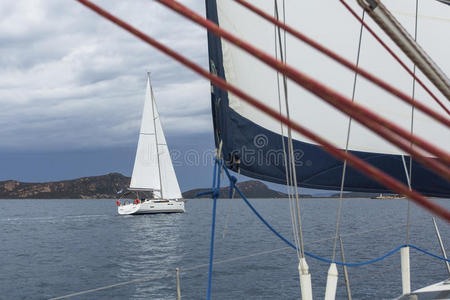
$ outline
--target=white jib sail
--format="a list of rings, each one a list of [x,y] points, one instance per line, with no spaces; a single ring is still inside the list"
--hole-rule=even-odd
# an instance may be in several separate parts
[[[165,199],[181,199],[182,195],[179,186],[172,162],[169,150],[166,141],[159,116],[155,100],[153,101],[154,107],[155,122],[156,130],[156,134],[158,146],[158,151],[160,168],[162,193],[161,197]]]
[[[141,126],[135,160],[130,186],[131,189],[154,190],[160,190],[161,188],[159,172],[158,167],[158,163],[156,139],[155,133],[153,104],[150,82],[150,77],[147,83],[143,113],[141,122]]]

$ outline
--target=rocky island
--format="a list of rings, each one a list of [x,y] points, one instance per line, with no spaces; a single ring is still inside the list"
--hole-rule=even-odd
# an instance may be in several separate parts
[[[111,173],[106,175],[76,178],[78,179],[60,181],[39,183],[34,183],[22,182],[14,180],[0,181],[0,199],[95,199],[116,198],[120,197],[121,192],[126,191],[130,182],[130,178],[119,173]],[[236,184],[244,194],[250,198],[287,198],[287,194],[270,189],[267,185],[259,181],[251,180],[250,181],[240,182]],[[189,190],[183,193],[183,198],[188,199],[196,198],[197,193],[209,190],[206,188]],[[228,198],[229,194],[229,187],[222,187],[220,193],[220,198]],[[302,197],[313,197],[310,195],[302,195]],[[207,198],[211,196],[207,195],[200,198]],[[131,193],[129,197],[135,197]]]
[[[4,181],[0,182],[0,199],[28,199],[32,198],[41,199],[74,199],[97,198],[117,198],[119,190],[125,190],[131,179],[119,173],[111,173],[106,175],[86,177],[70,180],[58,181],[54,182],[36,183],[21,182],[13,180]]]

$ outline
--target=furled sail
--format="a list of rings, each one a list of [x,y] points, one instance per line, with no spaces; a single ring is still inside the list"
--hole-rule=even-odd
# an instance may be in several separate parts
[[[450,5],[450,0],[438,0],[438,1],[448,5]]]
[[[232,95],[213,86],[212,91],[212,107],[216,144],[222,143],[222,152],[229,167],[251,177],[279,183],[286,183],[282,143],[282,129],[285,141],[287,128],[282,128],[279,122],[274,120]],[[318,79],[344,95],[350,96],[354,75],[288,35],[285,41],[282,33],[280,38],[273,25],[266,22],[231,0],[206,0],[208,18],[230,32],[274,56],[285,52],[288,64]],[[269,67],[230,43],[209,33],[208,37],[210,70],[285,115],[283,80]],[[349,20],[338,1],[328,1],[325,7],[321,1],[285,1],[285,11],[280,10],[280,16],[285,15],[286,23],[301,30],[307,27],[309,35],[341,54],[353,60],[356,52],[359,25]],[[294,120],[309,128],[344,149],[347,135],[348,117],[288,80],[287,86],[290,116]],[[319,147],[300,135],[293,134],[297,181],[303,187],[339,190],[341,181],[343,163],[333,158]],[[349,149],[355,155],[400,180],[406,183],[406,176],[402,158],[404,153],[354,121],[351,129]],[[390,95],[361,80],[357,86],[356,101],[409,131],[411,124],[411,108]],[[373,41],[366,39],[362,49],[362,66],[393,84],[406,89],[411,89],[412,80],[400,67],[394,68],[392,59]],[[413,162],[412,183],[413,188],[427,195],[450,196],[450,184],[418,163]],[[414,133],[429,140],[437,142],[442,149],[450,149],[450,131],[421,113],[415,112],[414,123]],[[345,179],[345,191],[388,192],[386,188],[349,167]],[[450,70],[446,52],[436,47],[431,49],[434,58],[444,70]],[[250,0],[254,4],[274,16],[274,0]],[[437,110],[436,104],[418,90],[417,95],[421,102]],[[439,24],[426,24],[431,32],[440,30]],[[323,19],[335,25],[323,26]],[[283,1],[278,1],[278,8],[283,7]],[[409,166],[409,157],[404,160]],[[422,40],[427,43],[428,36]],[[281,47],[278,40],[282,39]]]

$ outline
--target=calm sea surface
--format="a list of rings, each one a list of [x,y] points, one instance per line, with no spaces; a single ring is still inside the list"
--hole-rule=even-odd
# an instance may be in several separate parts
[[[185,214],[171,214],[131,216],[117,216],[115,200],[0,200],[0,299],[47,299],[137,279],[143,279],[132,283],[77,296],[71,299],[176,299],[175,267],[181,268],[181,290],[183,299],[205,299],[207,283],[207,267],[203,265],[208,263],[212,202],[207,200],[188,200]],[[214,266],[213,289],[213,299],[300,299],[296,253],[282,242],[267,229],[240,200],[219,200],[218,207],[215,260],[225,261]],[[403,200],[382,200],[355,199],[344,200],[342,230],[346,260],[356,262],[377,257],[405,242],[405,223],[407,202]],[[383,261],[369,266],[348,268],[353,299],[385,299],[399,295],[401,291],[400,258],[398,253]],[[302,201],[305,249],[330,259],[333,245],[332,240],[323,240],[333,236],[338,201],[331,199],[310,199]],[[446,279],[447,273],[443,262],[421,254],[411,248],[412,289]],[[440,253],[430,214],[412,204],[411,242],[436,254]],[[292,239],[288,200],[252,200],[253,204],[270,223],[288,238]],[[328,265],[307,257],[311,272],[314,297],[319,299],[323,298]],[[450,225],[438,220],[444,242],[450,249]],[[342,269],[339,268],[338,299],[347,299]],[[440,204],[450,208],[450,200],[438,200]],[[375,230],[379,231],[348,235],[357,232]]]

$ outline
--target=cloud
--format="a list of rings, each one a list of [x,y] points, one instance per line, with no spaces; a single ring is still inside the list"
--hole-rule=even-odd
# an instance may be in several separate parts
[[[43,0],[30,1],[19,0],[0,3],[0,107],[0,150],[28,149],[33,150],[67,150],[122,146],[129,146],[136,143],[144,97],[147,71],[151,71],[153,85],[163,124],[167,135],[193,134],[210,131],[212,126],[209,108],[209,83],[144,43],[88,10],[75,1]],[[129,2],[103,0],[96,3],[173,48],[206,67],[207,63],[206,31],[152,1],[140,0]],[[204,2],[191,0],[182,2],[204,15]]]

